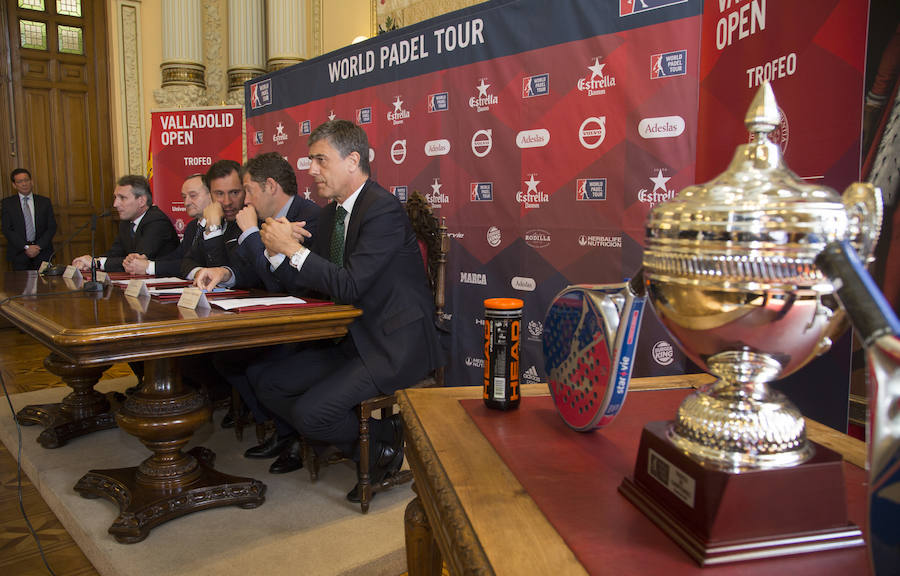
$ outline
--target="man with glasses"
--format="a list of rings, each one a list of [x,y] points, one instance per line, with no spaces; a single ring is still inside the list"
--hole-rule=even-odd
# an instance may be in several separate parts
[[[33,182],[30,172],[24,168],[17,168],[11,172],[10,178],[18,194],[2,199],[2,231],[7,240],[7,258],[12,264],[13,270],[29,270],[38,269],[41,263],[50,259],[54,252],[52,243],[57,227],[50,199],[33,193]]]

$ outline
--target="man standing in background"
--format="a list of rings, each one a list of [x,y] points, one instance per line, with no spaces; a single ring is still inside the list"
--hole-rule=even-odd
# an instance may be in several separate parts
[[[24,168],[17,168],[11,172],[10,178],[18,194],[2,199],[2,231],[7,240],[7,258],[12,264],[13,270],[30,270],[37,269],[43,261],[49,260],[54,252],[52,243],[57,227],[50,199],[33,193],[33,183],[30,172]]]

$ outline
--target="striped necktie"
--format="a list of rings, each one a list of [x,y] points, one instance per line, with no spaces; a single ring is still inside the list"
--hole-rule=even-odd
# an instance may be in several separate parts
[[[23,215],[25,223],[26,241],[28,244],[32,244],[36,240],[34,217],[30,205],[31,195],[22,198],[22,205]]]

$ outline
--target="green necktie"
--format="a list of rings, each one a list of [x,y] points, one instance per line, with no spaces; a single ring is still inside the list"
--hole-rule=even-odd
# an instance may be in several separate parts
[[[338,205],[336,209],[334,227],[330,245],[330,260],[338,266],[343,267],[343,254],[345,231],[345,217],[347,212],[342,206]]]

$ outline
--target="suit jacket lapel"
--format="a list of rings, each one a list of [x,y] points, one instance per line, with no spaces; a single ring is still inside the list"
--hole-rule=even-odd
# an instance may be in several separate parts
[[[372,181],[368,179],[359,194],[353,208],[353,211],[350,217],[350,225],[347,231],[344,247],[344,262],[346,263],[348,257],[357,242],[362,219],[362,215],[366,212],[369,206],[374,200],[374,196],[368,193]]]

